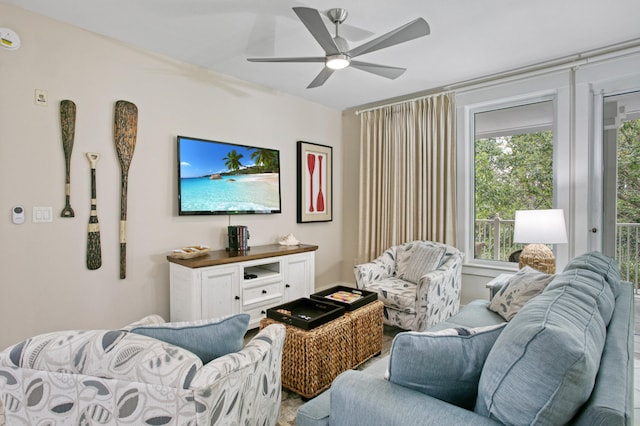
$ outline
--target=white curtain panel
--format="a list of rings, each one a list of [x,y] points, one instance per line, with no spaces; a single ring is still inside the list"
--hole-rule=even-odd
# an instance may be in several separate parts
[[[370,261],[391,246],[414,240],[429,240],[455,245],[455,117],[454,94],[442,94],[361,112],[361,133],[359,223],[359,261],[364,262]]]

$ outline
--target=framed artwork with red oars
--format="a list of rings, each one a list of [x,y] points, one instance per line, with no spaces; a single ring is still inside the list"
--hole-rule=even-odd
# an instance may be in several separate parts
[[[297,145],[297,223],[332,221],[332,147],[298,140]]]

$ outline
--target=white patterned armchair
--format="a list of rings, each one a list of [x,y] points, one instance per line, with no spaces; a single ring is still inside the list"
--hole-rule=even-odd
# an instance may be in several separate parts
[[[86,425],[90,424],[125,425],[275,425],[279,414],[281,398],[281,361],[285,332],[284,326],[275,324],[264,329],[239,351],[220,356],[204,365],[199,357],[185,349],[129,330],[144,323],[161,325],[164,321],[155,314],[120,330],[59,331],[36,336],[8,348],[0,354],[0,391],[7,425]]]
[[[451,246],[441,243],[426,241],[411,241],[388,249],[379,257],[368,263],[356,265],[354,269],[357,287],[365,290],[378,292],[378,297],[384,304],[384,323],[408,330],[422,331],[458,313],[460,302],[461,280],[463,253]]]

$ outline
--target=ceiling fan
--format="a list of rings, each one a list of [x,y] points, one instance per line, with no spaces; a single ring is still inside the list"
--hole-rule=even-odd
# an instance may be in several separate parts
[[[428,23],[422,18],[418,18],[381,36],[354,48],[350,49],[345,39],[339,35],[339,27],[347,17],[347,10],[340,8],[330,9],[326,14],[336,27],[336,37],[332,36],[326,27],[318,10],[305,7],[294,7],[293,10],[325,52],[325,57],[262,58],[247,58],[251,62],[286,62],[290,63],[303,62],[324,62],[325,66],[307,88],[319,87],[325,83],[335,70],[342,69],[350,66],[380,76],[391,79],[397,78],[405,72],[405,68],[394,67],[353,60],[356,57],[385,48],[428,35],[430,31]]]

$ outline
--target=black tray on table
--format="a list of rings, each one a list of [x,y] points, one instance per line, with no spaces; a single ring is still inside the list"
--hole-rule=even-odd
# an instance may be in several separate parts
[[[378,295],[376,292],[364,290],[343,286],[337,286],[312,294],[311,299],[338,305],[344,307],[346,311],[352,311],[377,300]],[[330,297],[333,295],[337,295],[334,297]],[[339,297],[337,296],[347,296],[345,297]],[[352,301],[348,299],[353,298]]]
[[[343,307],[332,304],[305,298],[301,298],[290,302],[267,309],[267,317],[277,321],[299,327],[306,330],[310,330],[337,318],[343,315],[345,311]]]

